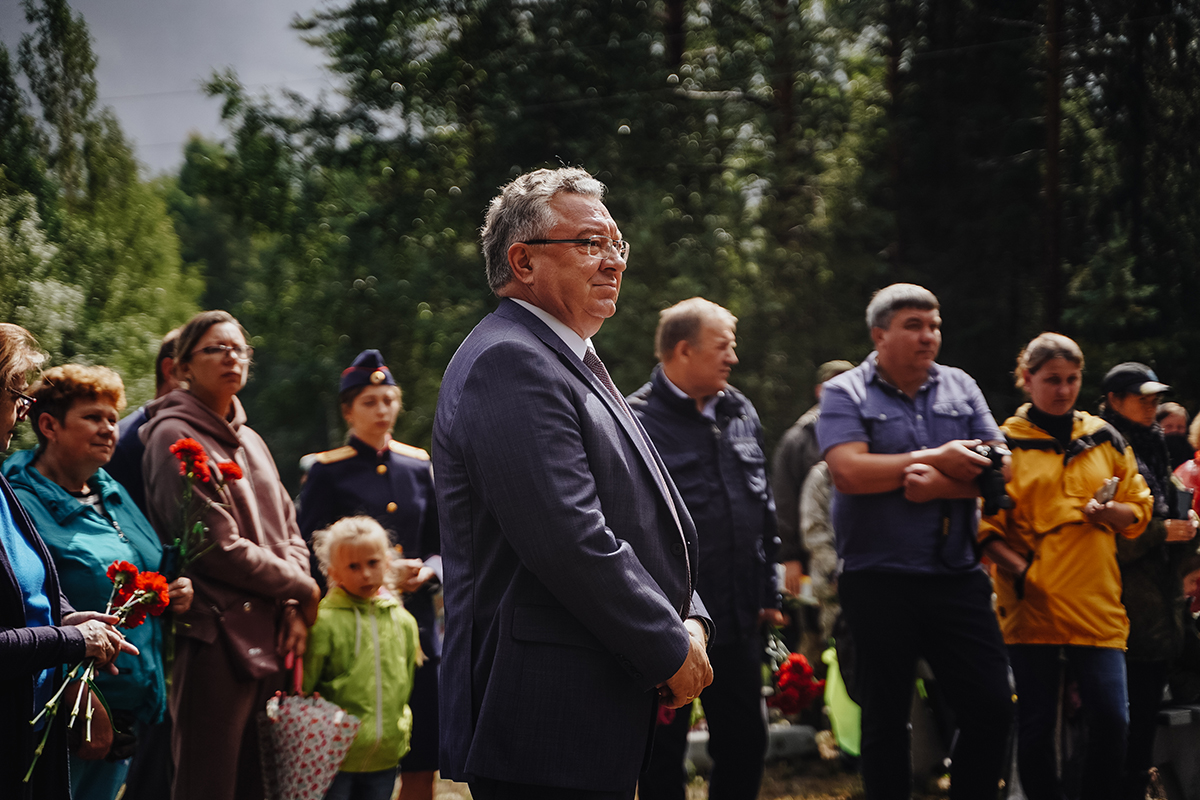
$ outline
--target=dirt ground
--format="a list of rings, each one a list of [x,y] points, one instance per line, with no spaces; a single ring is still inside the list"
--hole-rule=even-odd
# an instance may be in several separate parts
[[[832,764],[815,759],[793,762],[777,762],[768,764],[759,800],[860,800],[864,797],[860,778],[855,774],[849,773]],[[470,794],[466,786],[448,781],[440,781],[436,789],[435,797],[439,800],[469,800]],[[703,779],[695,779],[688,789],[687,800],[707,800],[707,787]],[[915,796],[920,800],[943,800],[947,794],[932,787],[933,793]]]

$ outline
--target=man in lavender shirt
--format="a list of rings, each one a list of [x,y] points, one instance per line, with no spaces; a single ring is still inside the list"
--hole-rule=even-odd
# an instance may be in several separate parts
[[[1006,650],[992,609],[990,580],[980,568],[974,547],[978,516],[976,477],[990,462],[969,448],[981,443],[1003,440],[976,382],[963,371],[935,363],[942,337],[938,300],[927,288],[898,283],[877,292],[867,308],[867,322],[876,349],[858,367],[827,382],[822,395],[818,439],[835,484],[832,513],[841,568],[839,593],[856,649],[854,681],[862,706],[862,768],[867,799],[910,798],[912,780],[908,721],[917,659],[926,658],[954,711],[959,729],[953,754],[951,798],[995,798],[1013,711]]]

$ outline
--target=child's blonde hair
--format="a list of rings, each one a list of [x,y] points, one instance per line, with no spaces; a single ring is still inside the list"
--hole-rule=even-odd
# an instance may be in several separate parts
[[[321,572],[328,577],[337,548],[346,543],[364,543],[376,540],[385,555],[391,546],[387,532],[374,518],[367,516],[346,517],[315,533],[313,540],[313,549],[318,559]]]

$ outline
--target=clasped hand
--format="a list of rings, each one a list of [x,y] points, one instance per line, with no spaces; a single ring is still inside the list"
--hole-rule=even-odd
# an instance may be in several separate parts
[[[672,677],[658,687],[660,699],[663,705],[672,708],[680,708],[695,699],[712,681],[713,673],[705,648],[703,625],[696,620],[691,619],[684,621],[689,633],[689,651],[683,664]]]
[[[114,662],[119,653],[139,654],[138,648],[128,641],[114,626],[119,620],[116,616],[93,611],[78,611],[63,617],[63,626],[76,626],[84,636],[86,649],[84,657],[95,659],[97,665],[104,668],[113,675],[119,674]]]

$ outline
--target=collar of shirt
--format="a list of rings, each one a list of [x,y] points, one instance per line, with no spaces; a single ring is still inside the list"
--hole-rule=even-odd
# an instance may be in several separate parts
[[[532,313],[547,325],[568,347],[581,360],[588,349],[593,349],[590,338],[586,339],[581,338],[576,332],[548,312],[526,301],[515,298],[509,298]]]
[[[865,360],[865,381],[867,385],[876,382],[886,388],[889,392],[907,397],[907,395],[884,378],[879,371],[877,361],[878,355],[877,351],[872,351]],[[930,368],[926,379],[918,390],[918,394],[939,382],[939,364],[933,363]]]
[[[701,415],[711,420],[716,421],[716,407],[720,399],[724,396],[725,392],[721,391],[706,400],[703,407],[700,411]],[[662,376],[665,384],[679,397],[692,401],[692,399],[671,381],[664,371]]]

